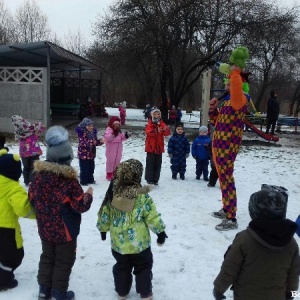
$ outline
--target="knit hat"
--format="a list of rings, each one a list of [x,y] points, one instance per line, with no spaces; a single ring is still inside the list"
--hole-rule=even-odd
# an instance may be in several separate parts
[[[281,193],[277,191],[263,190],[254,193],[250,196],[249,205],[249,214],[252,219],[275,220],[284,220],[286,217],[287,203],[288,199]]]
[[[116,116],[112,116],[109,121],[108,124],[109,127],[113,128],[113,124],[117,124],[116,123],[120,124],[120,118]]]
[[[68,140],[68,131],[62,126],[51,126],[47,131],[45,137],[45,141],[47,145],[46,154],[46,161],[58,163],[64,165],[70,165],[73,158],[74,158],[72,146]]]
[[[151,110],[151,115],[153,124],[154,123],[158,123],[161,119],[161,111],[157,108],[155,108]],[[160,116],[156,118],[154,117],[154,113],[157,112],[158,112]]]
[[[208,132],[208,128],[205,126],[200,126],[199,131],[200,132],[206,132],[207,133]]]
[[[86,129],[86,126],[90,125],[94,123],[91,119],[88,118],[84,118],[79,124],[78,126],[82,128],[82,129]]]
[[[184,126],[185,125],[181,122],[177,122],[175,125],[175,131],[176,129],[176,128],[181,127],[183,128]]]
[[[15,181],[18,181],[22,173],[21,163],[20,156],[17,154],[8,154],[7,150],[5,149],[1,149],[0,152],[0,175],[2,175],[6,177]]]

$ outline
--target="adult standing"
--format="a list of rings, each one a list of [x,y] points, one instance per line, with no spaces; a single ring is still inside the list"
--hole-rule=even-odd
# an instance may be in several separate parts
[[[275,127],[276,123],[278,119],[280,108],[279,103],[277,99],[277,95],[278,95],[277,91],[271,90],[270,94],[270,98],[268,99],[267,106],[267,124],[266,133],[268,134],[271,128],[271,134],[274,135]]]
[[[244,67],[249,56],[248,49],[244,47],[239,47],[231,52],[230,61],[232,63],[231,70],[229,77],[230,82],[230,100],[222,102],[222,107],[218,108],[218,98],[211,99],[209,103],[210,106],[209,113],[210,120],[215,129],[213,136],[212,147],[213,159],[218,173],[222,196],[222,200],[223,208],[219,211],[212,214],[214,217],[224,219],[220,224],[216,226],[216,229],[221,231],[235,229],[238,227],[236,216],[237,204],[237,200],[235,182],[233,174],[234,170],[234,164],[242,139],[244,124],[244,120],[247,109],[247,99],[243,92],[241,72]]]

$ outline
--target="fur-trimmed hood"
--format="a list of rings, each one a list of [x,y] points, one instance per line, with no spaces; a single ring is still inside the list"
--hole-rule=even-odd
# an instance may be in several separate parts
[[[66,178],[73,179],[77,179],[78,177],[77,171],[71,166],[65,165],[63,165],[56,163],[45,161],[35,161],[34,166],[34,171],[36,172],[40,172],[44,171],[53,173],[64,176]]]

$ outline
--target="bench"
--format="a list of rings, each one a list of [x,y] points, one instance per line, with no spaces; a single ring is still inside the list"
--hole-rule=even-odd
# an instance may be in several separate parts
[[[51,115],[54,113],[65,113],[78,116],[81,109],[81,105],[80,104],[70,103],[51,103],[50,105],[50,109]]]

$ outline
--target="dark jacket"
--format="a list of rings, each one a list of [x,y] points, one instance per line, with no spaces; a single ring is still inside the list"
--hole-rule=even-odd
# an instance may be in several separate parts
[[[268,100],[267,105],[267,119],[270,120],[277,121],[279,114],[280,108],[279,103],[276,96],[275,97],[274,92],[271,91],[271,96]]]
[[[234,300],[286,300],[286,291],[298,291],[300,266],[299,257],[299,249],[297,243],[293,237],[296,230],[296,224],[290,220],[278,221],[255,220],[251,221],[247,229],[237,234],[232,244],[229,248],[227,252],[219,274],[214,282],[215,289],[223,294],[233,284]]]
[[[172,156],[171,163],[175,161],[185,160],[186,159],[186,155],[190,153],[190,144],[187,138],[184,133],[180,135],[175,132],[171,137],[169,140],[168,144],[168,148],[167,150],[168,154],[172,154]]]
[[[29,199],[35,208],[36,212],[36,216],[39,234],[41,239],[49,242],[62,243],[75,239],[79,233],[81,221],[81,213],[86,212],[90,207],[93,199],[92,195],[83,192],[82,188],[78,181],[77,173],[73,167],[45,161],[36,161],[34,165],[35,175],[29,187]]]

